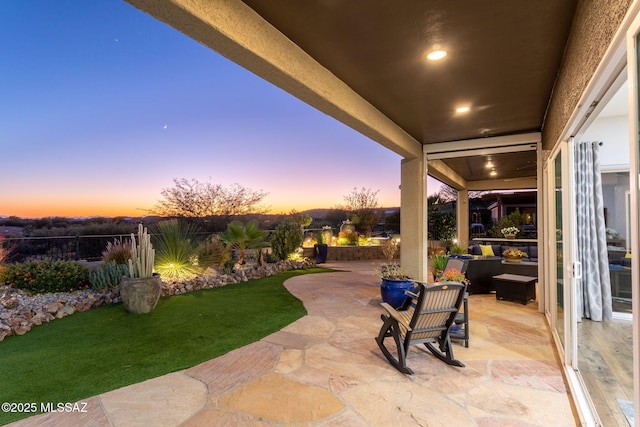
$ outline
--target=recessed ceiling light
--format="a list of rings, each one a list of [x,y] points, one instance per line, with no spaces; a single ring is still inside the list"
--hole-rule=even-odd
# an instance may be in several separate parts
[[[434,50],[427,55],[427,59],[434,61],[440,60],[440,59],[444,58],[447,54],[447,52],[443,50]]]
[[[490,176],[496,176],[497,174],[498,173],[494,170],[493,169],[490,173]]]
[[[491,160],[488,160],[486,164],[485,163],[485,168],[486,168],[490,169],[494,167],[494,165]]]
[[[465,113],[469,111],[470,109],[471,108],[467,106],[464,106],[456,108],[456,112],[459,113]]]

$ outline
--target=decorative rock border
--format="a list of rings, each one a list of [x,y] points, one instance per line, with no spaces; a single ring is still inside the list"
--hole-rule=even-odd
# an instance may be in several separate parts
[[[11,335],[24,335],[33,327],[64,317],[77,311],[84,311],[104,305],[120,303],[120,295],[119,288],[103,293],[88,289],[65,293],[49,293],[30,296],[26,292],[0,284],[0,341]],[[300,261],[287,260],[260,266],[245,266],[228,275],[211,273],[197,276],[193,279],[179,282],[163,283],[162,296],[176,295],[202,289],[207,289],[269,276],[288,270],[310,268],[315,266],[314,262],[306,258]]]

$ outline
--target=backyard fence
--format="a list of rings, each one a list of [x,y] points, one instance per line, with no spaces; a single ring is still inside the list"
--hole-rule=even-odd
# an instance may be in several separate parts
[[[127,242],[131,240],[130,234],[121,234],[117,235],[87,235],[65,236],[28,237],[4,238],[1,243],[5,249],[10,251],[8,262],[22,262],[28,260],[40,260],[44,259],[61,260],[84,260],[91,261],[100,260],[108,242],[112,242],[117,239]]]

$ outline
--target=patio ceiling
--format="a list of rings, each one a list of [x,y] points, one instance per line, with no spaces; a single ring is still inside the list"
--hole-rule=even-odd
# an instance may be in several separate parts
[[[405,157],[416,157],[423,147],[437,144],[486,139],[488,147],[494,139],[523,134],[539,138],[578,0],[494,0],[490,1],[408,0],[393,2],[382,0],[230,0],[223,2],[126,0],[231,59]],[[494,179],[483,166],[488,159],[486,151],[467,154],[460,152],[429,164],[445,177],[455,171],[459,183]],[[536,151],[521,151],[516,154],[495,153],[491,158],[502,181],[536,176]],[[447,56],[439,61],[427,61],[426,54],[436,48],[447,50]],[[356,101],[370,109],[354,117]],[[459,106],[469,106],[468,113],[456,113]],[[396,130],[390,131],[387,122]]]
[[[538,0],[534,2],[523,0],[493,0],[489,2],[437,0],[422,0],[395,2],[380,0],[340,1],[242,0],[291,40],[419,142],[427,144],[537,132],[541,132],[547,107],[562,58],[577,1]],[[489,157],[480,155],[442,159],[444,163],[466,181],[480,181],[495,178],[485,166],[490,158],[500,178],[511,180],[536,175],[536,153],[531,151],[512,154],[499,154]],[[436,48],[447,50],[447,56],[439,61],[428,61],[425,54]],[[470,106],[469,113],[455,113],[458,106]]]

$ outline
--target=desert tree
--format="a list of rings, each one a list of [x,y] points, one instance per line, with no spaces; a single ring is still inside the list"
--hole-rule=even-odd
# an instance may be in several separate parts
[[[300,225],[301,228],[307,227],[313,222],[313,218],[309,215],[304,213],[299,212],[295,210],[291,210],[287,216],[287,222],[293,222]]]
[[[379,190],[373,191],[372,189],[363,187],[360,189],[354,187],[352,191],[343,197],[345,204],[345,208],[351,215],[352,220],[360,232],[370,233],[371,229],[378,221],[378,216],[375,209],[379,206],[377,197]]]
[[[188,180],[184,179],[174,179],[174,186],[161,191],[162,198],[151,211],[152,214],[165,217],[180,217],[194,220],[200,224],[204,229],[208,228],[206,222],[214,218],[221,218],[226,222],[235,217],[250,214],[264,214],[269,209],[260,204],[267,194],[261,190],[256,191],[242,186],[236,183],[227,187],[209,182],[201,182],[195,179]]]

